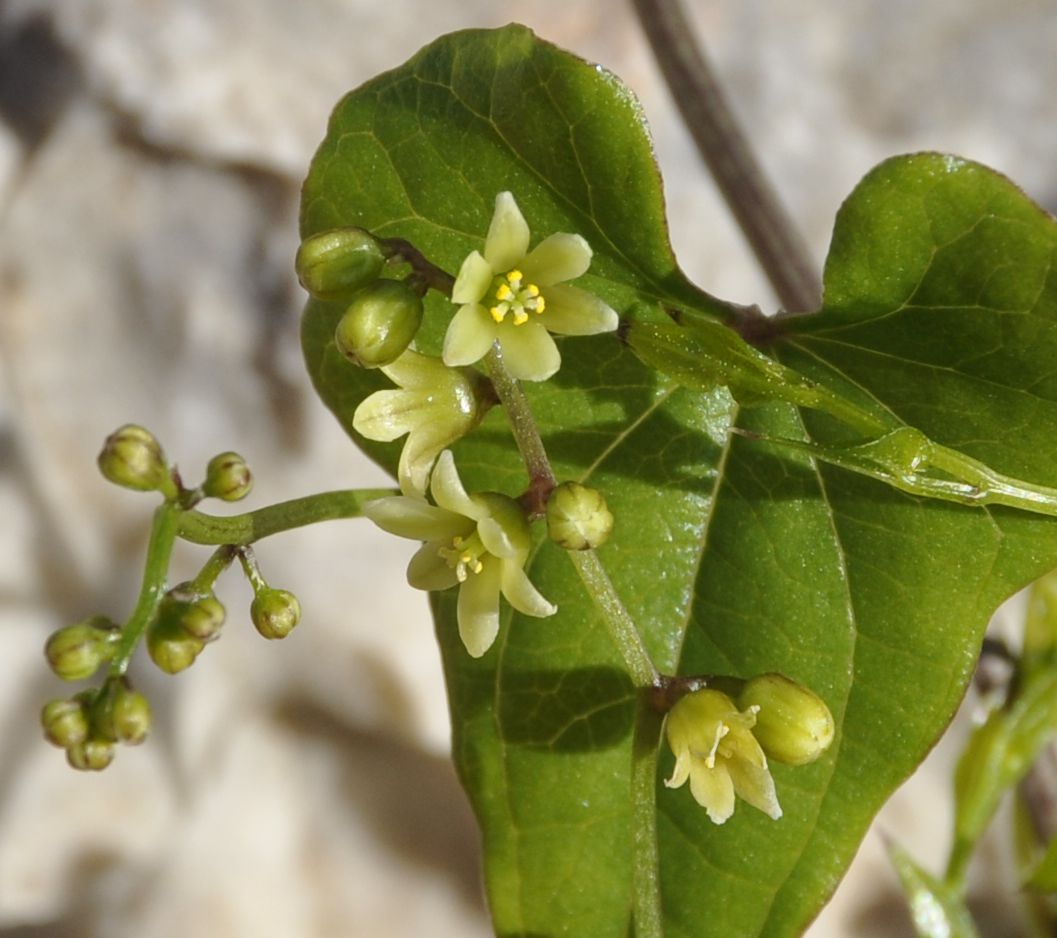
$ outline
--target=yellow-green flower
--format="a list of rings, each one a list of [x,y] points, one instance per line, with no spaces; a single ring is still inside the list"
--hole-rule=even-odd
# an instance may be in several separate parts
[[[498,632],[500,592],[518,612],[537,617],[551,616],[557,609],[538,592],[523,570],[531,547],[531,536],[524,512],[515,500],[497,493],[467,494],[457,473],[451,451],[445,450],[439,457],[429,485],[436,506],[416,497],[392,496],[367,503],[364,514],[389,533],[426,542],[413,557],[406,572],[409,585],[430,592],[459,585],[457,616],[460,637],[471,656],[480,658],[492,645]]]
[[[564,283],[583,275],[589,266],[593,251],[581,235],[562,233],[550,235],[529,252],[530,230],[511,192],[500,192],[496,198],[495,209],[482,254],[474,250],[464,261],[453,288],[452,301],[460,306],[450,324],[444,340],[443,359],[447,365],[469,365],[481,359],[497,341],[509,372],[517,379],[540,381],[552,376],[560,367],[560,354],[550,334],[589,335],[616,330],[618,315],[597,296]]]
[[[776,820],[782,815],[765,755],[752,731],[755,724],[757,706],[740,711],[730,697],[717,690],[703,689],[691,693],[680,699],[667,715],[666,737],[677,760],[672,775],[665,783],[669,788],[679,787],[689,779],[691,793],[715,824],[723,824],[733,814],[736,795]]]
[[[404,495],[425,495],[433,466],[440,453],[475,427],[487,409],[480,392],[483,379],[471,371],[446,367],[440,359],[408,350],[392,363],[379,369],[399,387],[375,392],[360,403],[353,415],[353,428],[368,439],[387,443],[406,434],[407,438],[399,460],[398,477]]]

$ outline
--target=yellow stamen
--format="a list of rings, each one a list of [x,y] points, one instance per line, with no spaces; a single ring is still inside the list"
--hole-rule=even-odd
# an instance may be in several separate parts
[[[510,287],[506,284],[501,284],[496,292],[496,298],[502,301],[507,301],[513,298],[514,294]]]
[[[489,312],[496,323],[501,323],[505,316],[505,311],[496,306],[492,306]]]
[[[515,268],[507,273],[506,278],[510,284],[515,285],[519,284],[523,277],[523,273]]]
[[[525,289],[529,296],[534,298],[539,296],[540,292],[538,286],[534,284],[530,283]]]
[[[535,311],[538,315],[544,312],[546,306],[544,297],[541,295],[536,298]]]
[[[514,325],[521,325],[529,319],[528,315],[523,308],[514,310]]]

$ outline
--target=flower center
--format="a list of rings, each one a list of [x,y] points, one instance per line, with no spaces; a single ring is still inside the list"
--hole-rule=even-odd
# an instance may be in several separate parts
[[[487,552],[476,530],[468,537],[456,536],[452,538],[452,546],[448,548],[440,548],[438,553],[456,573],[457,579],[461,583],[467,579],[470,573],[477,574],[483,570],[483,563],[480,558]]]
[[[545,301],[537,285],[523,282],[523,275],[520,270],[512,269],[504,276],[498,277],[494,283],[495,304],[490,307],[489,311],[495,322],[502,323],[508,314],[512,314],[514,325],[521,325],[528,321],[530,312],[543,313],[545,308]]]

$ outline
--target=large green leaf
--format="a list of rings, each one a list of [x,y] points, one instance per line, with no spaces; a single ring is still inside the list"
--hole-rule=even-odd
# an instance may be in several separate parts
[[[673,766],[670,753],[660,752],[656,791],[638,805],[630,787],[638,694],[563,551],[544,541],[534,555],[530,575],[560,612],[545,621],[507,614],[497,645],[480,660],[469,659],[457,638],[451,593],[433,603],[451,702],[454,759],[483,829],[487,894],[501,936],[624,938],[632,927],[636,875],[660,879],[666,935],[791,935],[800,932],[834,888],[875,811],[940,735],[964,689],[987,617],[1001,599],[1057,560],[1057,526],[1013,511],[979,511],[907,497],[865,479],[727,432],[734,422],[769,435],[840,443],[848,434],[837,422],[778,403],[740,412],[724,389],[705,394],[679,389],[642,365],[612,336],[562,340],[563,368],[553,381],[527,389],[557,474],[602,488],[617,518],[617,530],[600,554],[660,669],[685,673],[782,671],[821,692],[840,722],[838,742],[821,762],[802,768],[773,767],[785,816],[775,823],[743,804],[724,827],[713,826],[687,792],[658,784]],[[339,104],[304,188],[302,232],[353,223],[408,240],[450,272],[483,241],[496,192],[513,190],[537,239],[558,230],[582,233],[597,251],[582,284],[618,308],[672,306],[722,316],[723,306],[684,281],[668,249],[660,185],[637,104],[615,78],[515,28],[444,36],[404,66],[365,85]],[[1000,178],[979,168],[928,157],[893,162],[866,181],[843,209],[826,275],[827,311],[798,325],[781,348],[782,362],[871,408],[888,407],[935,438],[1033,481],[1052,484],[1054,401],[1043,394],[1051,301],[1048,260],[1056,237],[1050,223]],[[356,403],[385,380],[347,365],[332,345],[339,306],[310,302],[302,328],[306,360],[318,391],[348,431]],[[526,480],[501,411],[455,448],[460,471],[470,486],[519,494]],[[419,345],[434,351],[454,308],[434,296]],[[964,303],[966,277],[1034,302],[1011,319],[1010,302],[979,289]],[[935,196],[939,185],[972,176],[976,203]],[[392,470],[399,447],[356,441]],[[998,205],[1015,217],[1001,236],[986,220]],[[991,404],[1007,392],[1022,402],[1013,417]],[[921,211],[922,190],[939,206]],[[912,276],[916,261],[936,276]],[[979,380],[956,380],[975,366]]]

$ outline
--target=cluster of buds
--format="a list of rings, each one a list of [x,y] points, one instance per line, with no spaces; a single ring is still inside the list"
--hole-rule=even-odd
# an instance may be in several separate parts
[[[147,650],[154,664],[167,674],[175,674],[191,666],[207,644],[218,638],[225,619],[225,609],[213,593],[198,591],[192,582],[180,584],[167,592],[160,602],[157,614],[147,630]]]
[[[87,690],[67,699],[55,699],[45,705],[40,716],[46,740],[66,751],[67,761],[75,769],[97,771],[106,768],[114,758],[116,744],[137,745],[145,740],[151,726],[151,712],[147,697],[131,688],[125,678],[110,678],[99,690]]]

